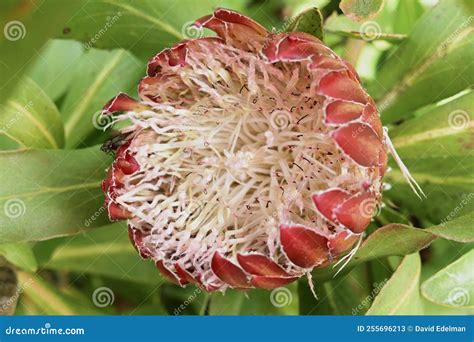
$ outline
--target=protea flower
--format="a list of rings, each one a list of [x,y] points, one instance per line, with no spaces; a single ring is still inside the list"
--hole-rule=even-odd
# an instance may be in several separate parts
[[[374,102],[363,89],[354,68],[338,56],[320,40],[308,34],[297,32],[274,34],[244,15],[225,9],[217,9],[213,14],[197,20],[194,26],[214,30],[218,36],[184,41],[160,52],[148,62],[147,75],[138,85],[139,102],[122,93],[106,104],[103,115],[114,115],[114,122],[126,121],[128,125],[121,130],[123,141],[103,183],[109,217],[113,220],[128,219],[130,238],[143,258],[152,258],[162,275],[180,285],[195,283],[209,291],[231,288],[276,288],[291,282],[349,250],[362,235],[381,200],[382,180],[387,164],[387,143]]]

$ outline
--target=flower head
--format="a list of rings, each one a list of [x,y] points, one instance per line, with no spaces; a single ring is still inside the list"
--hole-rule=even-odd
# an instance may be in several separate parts
[[[153,260],[164,276],[179,284],[196,283],[209,291],[251,287],[270,288],[279,287],[293,281],[351,247],[369,224],[381,199],[382,178],[386,168],[387,156],[382,127],[375,105],[362,87],[354,69],[314,36],[298,32],[273,34],[249,18],[227,9],[217,9],[213,14],[197,20],[195,25],[213,30],[218,36],[183,41],[157,54],[148,64],[147,75],[138,86],[139,102],[121,93],[104,107],[104,115],[114,115],[114,122],[123,121],[127,123],[121,132],[126,138],[116,152],[116,157],[103,184],[110,219],[128,219],[130,237],[140,254]]]

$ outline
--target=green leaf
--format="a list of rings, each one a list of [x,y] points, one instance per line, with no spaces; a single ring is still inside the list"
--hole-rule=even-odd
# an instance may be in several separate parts
[[[84,296],[72,298],[64,292],[48,283],[43,278],[36,274],[22,272],[18,272],[19,288],[21,288],[23,293],[20,299],[21,301],[25,295],[41,310],[41,315],[82,315],[86,314],[93,315],[98,315],[105,313],[93,306],[92,302]]]
[[[18,267],[24,270],[31,272],[35,272],[37,269],[37,262],[32,250],[31,246],[25,242],[21,242],[17,243],[9,244],[4,244],[0,245],[0,255],[3,255],[9,262]]]
[[[396,43],[403,41],[407,36],[403,34],[395,33],[383,32],[380,24],[375,21],[370,21],[360,24],[354,22],[342,15],[338,15],[335,13],[326,19],[324,26],[324,30],[329,33],[337,34],[338,35],[355,39],[361,39],[366,41],[383,40]]]
[[[371,260],[383,258],[388,256],[397,255],[401,256],[411,254],[427,247],[431,242],[437,238],[441,238],[464,243],[474,241],[474,230],[471,223],[474,219],[474,212],[469,214],[447,222],[441,225],[425,229],[416,228],[401,224],[392,224],[379,228],[366,239],[361,245],[357,253],[346,267],[347,271],[356,265]],[[331,267],[313,270],[313,276],[319,280],[325,280],[333,277],[338,269]]]
[[[321,13],[319,9],[315,7],[306,10],[296,16],[290,23],[290,24],[286,30],[288,32],[296,31],[297,32],[304,32],[312,35],[320,39],[320,40],[324,40],[323,31],[323,18]]]
[[[418,315],[423,313],[422,308],[422,303],[419,291],[419,278],[421,270],[421,261],[418,253],[406,256],[396,271],[383,287],[379,294],[375,299],[371,307],[367,312],[367,315]]]
[[[397,15],[393,17],[394,32],[402,34],[406,34],[410,33],[414,26],[416,22],[423,13],[424,9],[418,0],[404,1],[403,0],[398,2],[396,10]]]
[[[76,15],[79,7],[83,5],[84,1],[75,1],[69,2],[66,7],[63,0],[36,1],[30,0],[23,1],[19,0],[0,1],[0,26],[4,34],[0,35],[0,75],[2,75],[2,82],[0,86],[0,104],[6,100],[15,87],[16,83],[20,80],[28,65],[35,59],[37,52],[46,41],[57,32],[61,31],[62,25]]]
[[[473,150],[474,142],[473,134],[474,132],[474,91],[470,91],[442,105],[433,107],[429,107],[421,111],[415,118],[408,120],[390,131],[390,135],[398,153],[404,158],[415,158],[421,155],[427,155],[431,157],[442,157],[447,155],[451,156],[455,155],[464,157],[467,156],[474,156]]]
[[[341,0],[339,7],[345,15],[355,21],[359,21],[366,20],[370,19],[376,16],[382,9],[384,4],[384,0],[373,0],[369,1],[363,0]]]
[[[421,218],[425,218],[437,223],[465,214],[474,210],[473,194],[470,191],[474,184],[471,171],[474,167],[474,163],[471,158],[467,158],[465,162],[460,162],[458,157],[421,157],[417,160],[404,158],[404,162],[413,176],[421,186],[428,198],[422,201],[416,197],[411,189],[407,184],[402,174],[399,170],[394,170],[385,176],[385,181],[392,185],[392,189],[384,194],[400,205],[402,209],[408,212],[415,213]]]
[[[421,111],[415,118],[409,120],[389,131],[395,146],[400,156],[414,177],[427,195],[427,199],[422,202],[414,195],[402,175],[398,167],[392,162],[393,171],[387,173],[385,181],[392,185],[392,189],[384,194],[404,208],[414,213],[421,218],[426,218],[433,222],[438,222],[462,215],[474,210],[474,195],[471,190],[474,185],[474,153],[472,147],[474,143],[474,92],[471,91],[440,106],[432,106]]]
[[[49,239],[55,237],[78,233],[84,229],[103,225],[108,222],[103,204],[103,195],[100,188],[102,179],[110,162],[110,157],[99,151],[98,147],[73,151],[57,150],[6,152],[0,153],[0,172],[3,184],[0,190],[0,205],[3,209],[0,213],[0,243]]]
[[[85,53],[78,62],[74,75],[71,81],[72,86],[68,92],[61,109],[64,116],[65,123],[66,147],[73,148],[79,146],[86,139],[92,135],[101,135],[104,127],[108,122],[98,116],[105,103],[120,92],[126,92],[135,87],[145,70],[145,66],[126,50],[104,51],[93,49]]]
[[[50,40],[39,53],[39,57],[34,61],[27,73],[44,91],[52,99],[56,101],[65,93],[71,82],[75,69],[80,58],[83,53],[83,47],[79,42],[68,40]]]
[[[139,57],[150,58],[162,49],[170,46],[174,43],[185,38],[195,38],[200,33],[194,30],[186,30],[193,21],[202,16],[212,13],[215,7],[227,7],[236,10],[242,9],[246,2],[233,0],[222,1],[218,0],[200,1],[184,0],[171,4],[167,1],[161,0],[144,0],[140,1],[124,0],[98,0],[87,2],[67,25],[67,29],[58,37],[77,39],[89,46],[101,48],[121,48],[130,50]]]
[[[407,41],[398,48],[383,64],[376,76],[376,81],[370,84],[368,90],[377,102],[382,113],[383,122],[392,122],[408,117],[415,109],[451,96],[469,87],[474,83],[474,69],[470,66],[474,52],[474,32],[471,19],[474,12],[474,2],[467,0],[441,1],[429,11],[425,13],[417,23]]]
[[[431,232],[438,237],[458,242],[468,243],[474,241],[474,226],[471,224],[474,220],[474,212],[469,212],[471,213],[459,217],[454,219],[450,219],[437,226],[431,227],[425,230]]]
[[[59,113],[55,105],[36,83],[29,79],[24,78],[19,82],[18,87],[2,108],[2,114],[0,117],[0,146],[4,149],[33,148],[47,148],[54,149],[61,148],[64,144],[64,131],[62,121]]]
[[[142,260],[129,240],[127,226],[126,222],[122,222],[109,225],[100,229],[92,230],[76,236],[68,238],[63,238],[62,247],[56,249],[47,263],[41,266],[50,269],[65,271],[70,271],[80,273],[95,274],[132,282],[155,284],[161,284],[163,280],[152,262],[148,260]]]
[[[471,250],[424,282],[421,288],[423,296],[432,302],[443,305],[454,307],[474,307],[474,273],[472,268],[474,264],[474,250]]]

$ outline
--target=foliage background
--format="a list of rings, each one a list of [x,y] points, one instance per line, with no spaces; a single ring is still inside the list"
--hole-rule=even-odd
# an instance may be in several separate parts
[[[162,0],[76,0],[65,2],[57,0],[3,0],[0,5],[0,23],[4,33],[0,37],[0,207],[0,313],[5,314],[199,314],[203,315],[244,314],[313,315],[346,314],[472,314],[474,303],[473,211],[474,207],[474,91],[474,3],[469,0],[402,0],[344,1],[345,17],[339,8],[339,0],[243,0],[184,0],[171,2]],[[129,242],[124,223],[108,223],[102,204],[103,197],[99,184],[111,159],[97,148],[108,137],[97,114],[104,103],[122,90],[134,95],[137,82],[144,75],[146,62],[155,53],[190,34],[189,23],[219,6],[230,8],[244,13],[276,31],[287,29],[290,17],[314,6],[320,8],[324,18],[324,39],[336,52],[355,65],[365,86],[377,102],[382,118],[400,155],[428,196],[422,202],[414,195],[394,164],[385,179],[391,188],[384,193],[385,204],[368,230],[369,236],[348,266],[336,278],[332,267],[316,270],[313,275],[319,300],[313,297],[305,279],[274,291],[257,290],[209,295],[193,287],[182,289],[164,281],[151,263],[140,259]]]

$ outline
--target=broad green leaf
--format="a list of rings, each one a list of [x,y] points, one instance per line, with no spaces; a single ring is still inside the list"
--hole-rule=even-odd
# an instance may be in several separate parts
[[[86,2],[81,0],[68,2],[66,7],[63,0],[59,0],[37,1],[33,0],[4,0],[0,2],[0,26],[2,30],[0,37],[0,75],[2,75],[2,81],[0,85],[0,104],[6,100],[15,87],[16,83],[20,80],[28,65],[36,58],[37,52],[46,41],[57,32],[61,31],[65,22],[66,22],[76,15],[78,8]]]
[[[455,307],[474,307],[474,273],[473,269],[474,261],[474,249],[473,249],[445,268],[441,270],[423,283],[421,288],[423,296],[432,302],[443,305]]]
[[[33,148],[45,148],[54,149],[61,148],[64,144],[64,129],[60,115],[55,105],[45,92],[31,79],[24,78],[18,83],[18,87],[4,105],[0,105],[2,112],[0,119],[0,146],[4,149]]]
[[[426,297],[421,296],[422,301],[423,305],[423,314],[426,315],[474,315],[474,309],[467,307],[459,307],[447,306],[433,303],[425,298]]]
[[[0,205],[3,210],[0,213],[0,243],[40,240],[77,233],[87,228],[104,225],[108,220],[103,205],[103,195],[100,187],[111,158],[100,151],[97,146],[87,149],[71,151],[63,150],[53,150],[9,152],[0,153],[1,177],[3,184],[0,190]]]
[[[414,177],[427,195],[427,199],[420,201],[412,192],[397,166],[392,162],[393,171],[387,173],[385,181],[392,184],[392,190],[386,192],[386,196],[402,207],[411,211],[434,222],[438,222],[453,218],[474,210],[474,196],[472,189],[474,189],[474,123],[474,92],[471,91],[440,106],[431,106],[419,112],[416,117],[405,122],[389,132],[400,156]]]
[[[424,9],[418,0],[414,0],[406,1],[402,0],[398,2],[396,11],[397,15],[393,17],[394,32],[402,34],[409,34],[414,26],[416,22],[423,13]]]
[[[84,42],[86,46],[102,48],[121,48],[130,50],[138,56],[149,59],[163,48],[169,47],[174,43],[185,38],[195,38],[203,34],[198,30],[188,28],[190,24],[200,17],[212,13],[215,7],[227,7],[238,11],[246,2],[234,0],[212,0],[204,1],[184,0],[172,2],[161,0],[143,0],[139,1],[127,0],[97,0],[89,1],[82,7],[74,18],[68,22],[67,27],[59,37],[76,39]]]
[[[465,215],[461,216],[457,218],[451,218],[440,224],[436,226],[425,229],[431,233],[432,233],[438,237],[458,242],[468,243],[474,241],[474,227],[472,224],[474,221],[474,212],[471,212]]]
[[[474,157],[474,141],[472,137],[474,132],[474,91],[471,91],[442,105],[433,107],[429,107],[421,111],[415,118],[408,120],[390,131],[390,135],[398,153],[404,158],[416,158],[422,155],[426,155],[430,157],[457,156],[465,157],[467,156]]]
[[[105,104],[109,100],[120,92],[126,92],[130,89],[135,88],[139,80],[145,74],[145,66],[126,50],[103,51],[92,49],[82,55],[78,63],[71,81],[71,85],[61,109],[65,123],[66,147],[73,148],[78,146],[91,135],[100,135],[108,121],[99,117],[100,111]]]
[[[126,222],[113,224],[72,237],[63,240],[62,245],[55,249],[49,261],[41,267],[51,269],[81,273],[95,274],[127,281],[142,283],[159,284],[164,282],[158,271],[150,260],[142,260],[129,240]]]
[[[432,157],[430,158],[421,156],[417,159],[412,159],[404,158],[405,163],[412,175],[421,186],[428,198],[421,200],[415,196],[413,192],[406,182],[401,172],[395,169],[391,172],[387,173],[384,180],[388,183],[392,185],[392,189],[384,194],[390,198],[404,210],[413,213],[437,223],[442,222],[473,211],[474,206],[472,189],[474,185],[471,171],[474,167],[474,161],[470,158],[466,158],[465,162],[456,157]]]
[[[18,267],[24,270],[31,272],[35,272],[37,268],[37,262],[34,255],[30,245],[25,242],[18,242],[20,243],[4,244],[0,245],[0,255],[4,256],[9,262]]]
[[[78,42],[70,40],[50,40],[43,48],[40,52],[38,57],[33,63],[27,73],[44,91],[52,99],[56,101],[59,97],[63,95],[70,84],[74,73],[74,70],[78,62],[80,57],[83,53],[83,46]]]
[[[258,2],[245,0],[240,0],[236,7],[230,4],[226,7],[225,5],[221,5],[221,7],[233,9],[249,16],[256,21],[269,30],[275,28],[281,31],[291,21],[291,17],[285,17],[284,14],[290,15],[290,14],[294,15],[307,8],[299,8],[299,1],[278,0]],[[306,7],[315,6],[314,1],[313,1]],[[302,3],[306,2],[303,0]],[[245,6],[241,5],[245,4]]]
[[[78,315],[82,314],[97,315],[105,313],[95,307],[89,299],[83,297],[78,300],[80,298],[72,298],[70,297],[62,291],[47,282],[37,274],[22,272],[18,272],[19,288],[21,288],[23,295],[26,295],[37,307],[41,308],[41,314],[52,315]]]
[[[323,18],[321,13],[319,9],[315,7],[308,9],[303,12],[299,14],[294,18],[292,20],[286,31],[290,32],[293,31],[301,32],[305,32],[314,36],[320,39],[320,40],[324,40],[322,25],[323,27]]]
[[[421,261],[418,253],[406,256],[396,271],[383,287],[370,308],[367,312],[367,315],[417,315],[422,314],[422,303],[419,291],[419,279],[421,268]]]
[[[474,248],[474,243],[464,243],[441,239],[436,239],[427,249],[423,251],[423,265],[421,277],[422,282],[433,276],[435,274],[455,261],[459,256],[468,252]]]
[[[439,237],[450,240],[465,243],[474,241],[474,230],[472,226],[472,221],[474,218],[474,212],[441,225],[425,229],[416,228],[399,224],[391,224],[378,229],[364,241],[353,260],[358,262],[393,255],[405,255],[413,253],[422,249],[427,246],[435,239]]]
[[[413,110],[420,107],[449,97],[467,88],[474,83],[474,69],[470,66],[474,52],[474,34],[472,17],[474,13],[474,2],[467,0],[441,1],[420,18],[409,37],[383,64],[376,77],[376,81],[369,84],[369,92],[377,101],[382,114],[383,121],[388,123],[408,117]]]
[[[347,271],[356,265],[371,260],[375,260],[389,256],[396,255],[402,256],[414,253],[428,246],[431,242],[437,238],[442,238],[458,242],[474,242],[474,231],[472,224],[474,217],[474,212],[469,214],[447,222],[441,225],[425,229],[416,228],[401,224],[392,224],[379,228],[364,241],[351,261],[346,267]],[[338,269],[331,266],[325,268],[313,270],[314,279],[325,280],[333,277]]]
[[[384,0],[373,0],[369,1],[363,0],[341,0],[340,5],[339,5],[344,14],[353,20],[358,21],[366,20],[370,19],[374,17],[381,11],[384,4]]]

